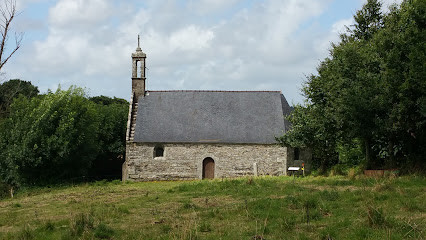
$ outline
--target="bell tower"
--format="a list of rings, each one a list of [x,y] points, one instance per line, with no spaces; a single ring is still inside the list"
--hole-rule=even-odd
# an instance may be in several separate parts
[[[136,48],[136,52],[132,53],[131,58],[132,56],[132,94],[135,98],[136,102],[140,96],[144,96],[145,94],[145,82],[146,78],[145,75],[145,71],[146,67],[145,66],[146,54],[141,50],[140,45],[140,37],[138,34],[138,47]]]

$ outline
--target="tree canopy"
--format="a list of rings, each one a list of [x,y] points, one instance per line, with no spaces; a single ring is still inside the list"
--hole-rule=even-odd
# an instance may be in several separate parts
[[[92,102],[81,88],[72,87],[67,90],[59,90],[42,95],[38,95],[31,98],[21,95],[10,105],[10,115],[0,123],[0,180],[12,186],[40,184],[68,181],[74,178],[81,178],[89,175],[93,177],[105,175],[115,175],[116,179],[120,177],[121,169],[125,147],[125,135],[128,107],[126,100],[101,97],[110,104]]]
[[[4,82],[0,85],[0,118],[3,118],[7,116],[9,112],[9,108],[13,101],[15,99],[22,95],[28,98],[31,98],[38,95],[39,91],[37,87],[31,84],[31,82],[18,79],[11,79],[11,80]]]
[[[293,125],[293,129],[279,140],[285,145],[304,145],[312,148],[317,159],[323,166],[337,158],[341,163],[346,161],[340,153],[355,148],[362,147],[364,168],[417,168],[424,169],[424,158],[420,149],[426,149],[425,134],[426,116],[425,112],[426,80],[426,46],[423,41],[426,37],[425,25],[426,19],[426,2],[419,0],[403,1],[400,6],[396,5],[392,6],[389,13],[381,13],[381,3],[377,0],[370,0],[355,15],[355,24],[345,33],[341,35],[341,41],[331,46],[330,56],[322,61],[318,69],[318,74],[309,76],[303,87],[303,93],[306,98],[305,104],[296,106],[289,119]]]

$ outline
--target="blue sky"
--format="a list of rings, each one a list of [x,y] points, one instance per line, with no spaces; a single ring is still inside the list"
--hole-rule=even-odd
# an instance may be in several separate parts
[[[17,78],[33,82],[41,91],[54,90],[59,86],[66,89],[71,85],[85,87],[90,95],[103,95],[120,97],[129,100],[131,88],[131,54],[137,46],[137,35],[141,34],[141,48],[147,55],[147,89],[153,90],[281,90],[291,105],[304,102],[300,90],[306,75],[315,74],[319,62],[327,56],[331,42],[338,41],[338,34],[344,30],[344,26],[353,23],[352,16],[366,0],[187,0],[148,0],[144,1],[132,0],[115,1],[111,0],[17,0],[20,13],[13,24],[14,30],[25,33],[22,47],[3,69],[2,81]],[[394,0],[387,0],[383,2],[385,10]],[[9,48],[13,48],[13,39],[10,40]]]

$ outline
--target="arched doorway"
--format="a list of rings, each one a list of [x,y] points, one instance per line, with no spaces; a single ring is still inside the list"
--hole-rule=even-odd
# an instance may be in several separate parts
[[[215,164],[213,159],[209,157],[208,157],[203,160],[203,167],[202,178],[205,179],[212,179],[214,178]]]

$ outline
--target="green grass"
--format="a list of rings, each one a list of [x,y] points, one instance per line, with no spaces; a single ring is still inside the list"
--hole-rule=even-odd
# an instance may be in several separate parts
[[[310,177],[293,179],[292,177],[268,177],[190,181],[125,183],[101,181],[89,184],[26,189],[17,194],[14,199],[0,199],[0,239],[408,239],[425,239],[426,213],[426,178],[417,176],[378,179],[366,178],[352,179],[341,177]]]

